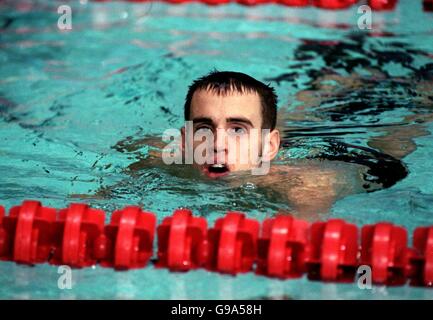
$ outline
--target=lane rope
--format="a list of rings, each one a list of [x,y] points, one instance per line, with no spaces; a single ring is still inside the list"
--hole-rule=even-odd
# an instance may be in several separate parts
[[[414,230],[412,247],[408,247],[408,232],[404,227],[385,222],[359,227],[340,219],[332,219],[310,223],[290,215],[278,215],[260,222],[240,212],[230,212],[215,221],[214,226],[208,226],[206,218],[194,216],[190,209],[178,209],[158,225],[156,215],[137,206],[129,206],[113,212],[110,223],[105,225],[106,214],[103,210],[90,208],[87,204],[71,203],[68,208],[58,209],[43,206],[41,202],[33,200],[24,200],[21,205],[12,207],[7,216],[4,207],[0,206],[0,260],[32,265],[47,262],[54,265],[67,265],[78,268],[96,265],[122,270],[146,267],[154,254],[154,242],[157,237],[156,268],[167,268],[172,271],[185,271],[201,268],[211,271],[234,275],[247,272],[254,272],[259,275],[284,279],[297,278],[307,275],[308,279],[335,282],[354,282],[358,274],[357,269],[362,266],[371,268],[372,283],[383,285],[405,285],[433,287],[433,226],[418,227]]]

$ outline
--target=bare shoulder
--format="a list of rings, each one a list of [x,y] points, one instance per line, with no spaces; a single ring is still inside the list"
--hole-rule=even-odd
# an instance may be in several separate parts
[[[293,206],[298,213],[312,217],[329,212],[330,209],[335,201],[350,194],[363,192],[361,179],[362,167],[358,165],[335,161],[304,160],[282,165],[274,165],[271,169],[270,176],[267,181],[273,184],[268,186],[278,190],[286,195],[288,200]]]
[[[272,167],[271,170],[273,174],[281,175],[288,175],[301,180],[305,183],[314,185],[331,184],[346,182],[349,183],[358,182],[359,184],[362,173],[365,169],[363,166],[356,164],[338,161],[318,160],[312,159],[310,160],[298,160],[285,164],[277,164]]]

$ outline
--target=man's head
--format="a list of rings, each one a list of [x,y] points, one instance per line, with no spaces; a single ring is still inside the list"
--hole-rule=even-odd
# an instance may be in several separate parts
[[[190,87],[186,97],[184,109],[185,120],[193,122],[193,133],[204,136],[211,135],[213,144],[203,155],[208,159],[207,163],[201,164],[194,162],[208,177],[218,177],[234,171],[254,169],[261,165],[263,161],[268,162],[274,158],[278,152],[280,140],[279,133],[275,128],[277,111],[277,97],[273,88],[243,73],[225,71],[225,72],[214,71],[209,74],[194,81]],[[185,136],[185,128],[181,128],[184,144],[192,143],[194,152],[201,151],[202,141],[191,141],[191,137]],[[267,129],[269,133],[262,136],[262,129]],[[212,165],[208,163],[217,163],[220,165]]]

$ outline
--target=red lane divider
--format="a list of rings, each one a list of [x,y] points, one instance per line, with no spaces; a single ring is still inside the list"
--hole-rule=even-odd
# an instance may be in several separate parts
[[[266,4],[272,3],[272,0],[236,0],[237,3],[247,6],[261,5]]]
[[[54,255],[50,263],[58,265],[69,265],[75,267],[84,267],[93,265],[97,262],[94,253],[94,247],[96,239],[103,233],[105,220],[105,212],[101,210],[93,209],[84,204],[72,204],[66,209],[60,210],[58,220],[54,224]]]
[[[327,9],[344,9],[350,7],[355,4],[358,0],[313,0],[313,5],[320,8]]]
[[[180,4],[192,2],[195,2],[195,0],[166,0],[164,1],[172,4]]]
[[[282,278],[297,278],[303,276],[306,270],[306,249],[308,241],[308,233],[309,223],[305,221],[294,218],[290,216],[284,216],[280,215],[272,219],[264,219],[261,236],[258,241],[258,257],[256,274]]]
[[[185,209],[175,210],[172,217],[165,218],[162,223],[157,229],[158,235],[158,260],[156,264],[157,267],[165,267],[175,271],[185,271],[203,266],[207,258],[205,248],[204,249],[207,231],[207,223],[206,219],[192,216],[192,211]]]
[[[300,7],[307,6],[311,4],[311,0],[277,0],[273,2],[275,2],[284,5],[289,6],[293,6]]]
[[[354,280],[356,271],[358,265],[357,256],[358,252],[357,233],[357,228],[354,224],[349,224],[342,220],[338,219],[333,219],[326,222],[317,222],[312,225],[310,231],[311,235],[309,253],[307,258],[308,272],[309,279],[318,280],[344,282],[350,282]]]
[[[374,10],[394,10],[397,4],[397,0],[369,0],[368,3],[369,6]]]
[[[104,234],[97,239],[95,245],[95,256],[103,267],[113,267],[116,269],[122,269],[141,268],[145,266],[152,255],[154,234],[156,223],[156,218],[153,213],[143,212],[140,207],[128,206],[121,210],[114,211],[110,224],[105,227]]]
[[[166,2],[173,4],[180,4],[192,2],[198,2],[213,6],[227,4],[232,2],[236,2],[243,5],[247,5],[251,6],[256,5],[270,4],[271,3],[289,6],[303,7],[312,5],[324,9],[333,10],[346,9],[358,3],[362,4],[362,2],[358,0],[163,0]],[[369,0],[368,3],[373,10],[391,10],[395,8],[398,0]],[[144,3],[152,1],[153,0],[126,0],[127,2]],[[424,7],[431,5],[431,0],[424,0]],[[93,0],[97,2],[109,2],[109,0]]]
[[[260,226],[258,221],[246,218],[245,214],[238,212],[228,212],[225,217],[217,219],[213,228],[209,229],[208,234],[207,253],[208,257],[206,267],[209,270],[232,274],[241,273],[251,271],[255,258],[257,249],[256,246]]]
[[[208,5],[217,5],[226,4],[231,2],[231,0],[202,0],[198,2],[201,2]]]
[[[361,5],[365,3],[360,0],[162,0],[165,2],[176,5],[193,2],[198,2],[213,6],[222,5],[234,2],[244,5],[250,6],[268,4],[280,4],[285,6],[304,7],[312,5],[322,9],[331,10],[335,10],[346,9],[356,4]],[[367,4],[375,11],[385,11],[394,10],[399,0],[368,0]],[[433,12],[433,0],[423,0],[423,10],[429,12]],[[157,0],[124,0],[125,2],[142,3],[152,2]],[[111,2],[111,0],[92,0],[96,2]]]
[[[8,244],[6,241],[8,240],[6,232],[3,227],[3,219],[5,214],[5,210],[3,206],[0,206],[0,259],[1,261],[3,257],[6,256],[7,248],[8,248]]]
[[[240,212],[228,212],[224,217],[217,219],[214,226],[208,228],[206,218],[193,216],[189,209],[179,209],[156,226],[156,216],[134,205],[113,212],[110,223],[104,226],[106,212],[81,204],[72,204],[67,208],[59,210],[42,206],[39,201],[26,200],[19,206],[12,207],[7,216],[4,207],[0,206],[0,259],[28,264],[48,262],[55,265],[67,265],[80,268],[97,264],[122,270],[145,267],[153,255],[155,230],[158,236],[157,259],[154,266],[167,268],[172,271],[185,271],[200,268],[233,275],[253,271],[257,274],[284,279],[301,277],[305,274],[312,280],[340,282],[353,282],[361,265],[371,267],[372,283],[386,285],[403,285],[409,280],[410,285],[433,287],[433,226],[416,228],[414,232],[412,248],[408,247],[408,236],[405,228],[385,222],[364,226],[358,231],[358,227],[339,219],[309,223],[289,215],[278,215],[264,220],[262,224]]]
[[[422,227],[415,229],[414,234],[413,244],[417,255],[413,258],[414,274],[411,284],[413,285],[426,286],[433,286],[433,227]]]
[[[372,269],[372,277],[373,283],[391,285],[401,285],[405,283],[409,272],[408,268],[410,267],[409,262],[411,252],[407,246],[407,232],[403,227],[395,226],[390,223],[380,223],[373,225],[367,225],[362,228],[362,236],[361,264],[370,265]]]
[[[8,216],[3,217],[3,227],[6,232],[5,240],[3,240],[4,246],[2,259],[16,261],[14,262],[29,264],[46,262],[50,256],[53,233],[53,225],[56,219],[56,209],[43,207],[40,202],[27,200],[23,202],[21,206],[16,206],[11,208]]]

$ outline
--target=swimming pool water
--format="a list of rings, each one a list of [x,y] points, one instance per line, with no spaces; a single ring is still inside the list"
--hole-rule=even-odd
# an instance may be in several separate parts
[[[432,224],[433,183],[430,177],[432,165],[433,73],[433,15],[422,11],[421,1],[401,1],[395,11],[373,14],[373,30],[357,29],[357,7],[337,12],[306,8],[291,8],[274,5],[246,7],[235,4],[213,7],[195,3],[174,6],[159,2],[140,4],[119,2],[97,3],[82,1],[5,1],[0,4],[0,203],[8,208],[26,199],[39,199],[44,205],[62,208],[76,200],[108,211],[136,203],[157,214],[159,222],[179,207],[188,207],[211,223],[230,209],[240,210],[260,220],[273,215],[279,208],[290,210],[290,205],[278,195],[248,183],[235,186],[222,182],[211,183],[146,165],[152,149],[150,141],[159,137],[166,128],[179,128],[183,123],[183,99],[190,81],[214,68],[244,72],[275,86],[280,99],[280,120],[284,128],[282,162],[301,161],[308,158],[325,159],[323,165],[338,166],[336,160],[371,169],[364,178],[382,185],[376,191],[360,190],[337,201],[327,217],[340,217],[359,226],[384,220],[404,225],[411,234],[416,226]],[[121,273],[99,267],[73,271],[73,290],[59,290],[57,268],[49,265],[26,267],[3,261],[0,265],[0,298],[99,298],[254,299],[258,298],[321,299],[433,299],[432,290],[407,286],[391,288],[375,287],[371,290],[361,290],[354,284],[326,284],[303,279],[282,281],[248,274],[231,277],[200,270],[186,273],[173,273],[151,266]],[[72,7],[72,31],[59,31],[57,7],[66,3]],[[384,145],[395,146],[388,152],[380,148]]]

